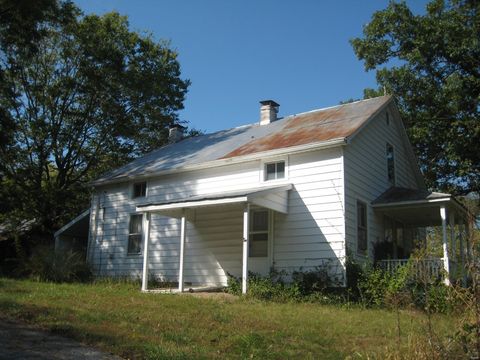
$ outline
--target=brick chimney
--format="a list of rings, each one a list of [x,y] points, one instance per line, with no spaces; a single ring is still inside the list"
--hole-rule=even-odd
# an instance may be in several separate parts
[[[265,101],[260,101],[261,106],[260,111],[260,125],[266,125],[271,123],[272,122],[277,120],[277,116],[279,108],[279,104],[272,100],[263,100]]]
[[[176,124],[169,126],[169,133],[168,142],[171,144],[178,142],[182,140],[184,136],[184,132],[185,128],[182,125]]]

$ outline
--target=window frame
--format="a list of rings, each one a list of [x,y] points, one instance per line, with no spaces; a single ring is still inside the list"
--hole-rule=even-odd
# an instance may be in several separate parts
[[[368,242],[369,235],[368,224],[369,219],[368,212],[368,204],[364,201],[357,199],[356,204],[356,251],[358,255],[366,256],[368,255],[369,241]],[[359,211],[362,206],[365,211],[365,224],[363,225],[359,224]],[[365,232],[364,238],[365,236],[365,248],[363,249],[360,248],[360,230]]]
[[[131,198],[134,199],[146,198],[148,193],[148,182],[146,181],[137,181],[132,184],[131,193]],[[135,191],[136,186],[138,185],[142,186],[144,183],[144,188],[145,194],[143,194],[136,196]]]
[[[260,179],[261,182],[266,182],[270,183],[275,182],[280,182],[284,181],[288,179],[288,158],[283,157],[281,158],[275,158],[266,160],[261,162]],[[275,174],[275,179],[267,179],[267,166],[273,164],[277,165],[278,163],[282,163],[283,161],[284,167],[284,176],[281,178],[277,178]],[[276,174],[277,174],[277,168],[275,173]]]
[[[127,256],[134,256],[141,255],[143,251],[143,246],[142,246],[144,231],[144,216],[143,214],[133,213],[134,214],[130,214],[128,227],[127,248]],[[139,238],[138,252],[131,251],[131,238],[135,236],[139,236],[140,240]],[[132,232],[132,221],[134,217],[140,218],[140,232]]]
[[[270,251],[271,225],[270,227],[271,216],[271,212],[267,209],[260,208],[258,209],[250,209],[249,228],[249,236],[248,257],[251,258],[259,259],[262,258],[269,258]],[[258,241],[266,241],[266,252],[264,256],[251,256],[251,246],[254,241],[252,235],[256,235],[259,234],[267,234],[267,240],[255,240]],[[253,230],[253,222],[254,214],[261,212],[266,212],[267,216],[266,223],[266,230]]]
[[[396,175],[395,154],[395,149],[393,145],[388,142],[386,142],[385,150],[386,162],[387,181],[388,181],[390,185],[395,186],[396,182]],[[392,155],[391,160],[390,162],[389,155],[389,149],[391,149],[391,153]],[[392,167],[392,179],[390,176],[390,163]]]

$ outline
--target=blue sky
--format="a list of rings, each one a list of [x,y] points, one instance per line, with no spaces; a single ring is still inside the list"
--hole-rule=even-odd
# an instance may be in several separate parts
[[[219,130],[255,122],[259,119],[259,100],[272,99],[280,104],[280,116],[288,115],[334,105],[349,98],[362,98],[364,87],[375,87],[375,72],[365,73],[362,63],[356,58],[348,40],[362,35],[362,28],[370,19],[374,11],[384,9],[388,4],[388,0],[349,1],[275,0],[179,0],[175,1],[153,0],[75,0],[76,4],[86,13],[102,14],[106,12],[115,11],[128,16],[132,30],[152,33],[156,39],[170,39],[172,48],[178,51],[183,77],[193,81],[179,118],[189,122],[189,126],[208,132]],[[426,0],[411,0],[406,2],[415,13],[424,12]]]

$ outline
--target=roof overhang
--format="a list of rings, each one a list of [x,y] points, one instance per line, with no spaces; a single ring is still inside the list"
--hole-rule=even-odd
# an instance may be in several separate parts
[[[284,184],[268,187],[252,188],[229,192],[212,193],[175,200],[156,203],[148,203],[136,206],[136,212],[148,212],[159,213],[176,218],[178,215],[176,211],[181,209],[207,207],[208,206],[220,206],[232,204],[248,203],[270,209],[282,213],[288,213],[288,191],[292,189],[292,184]]]
[[[70,233],[74,233],[80,228],[84,227],[85,223],[89,223],[89,217],[90,211],[91,210],[87,209],[75,218],[54,233],[55,238],[61,235],[66,232]]]
[[[402,222],[407,226],[416,226],[421,227],[441,225],[442,220],[440,214],[440,208],[444,206],[449,214],[455,214],[454,219],[456,224],[468,221],[470,214],[466,208],[451,194],[428,192],[424,190],[418,190],[398,188],[390,188],[371,203],[372,208],[377,212],[385,215]]]

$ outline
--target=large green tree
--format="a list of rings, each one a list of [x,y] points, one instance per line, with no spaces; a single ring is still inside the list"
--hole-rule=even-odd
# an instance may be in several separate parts
[[[189,81],[182,79],[177,55],[166,42],[156,41],[150,36],[144,36],[130,30],[127,19],[115,13],[84,16],[69,3],[74,15],[62,22],[55,17],[44,17],[36,26],[42,31],[36,34],[33,48],[14,39],[1,43],[0,74],[2,81],[0,88],[0,179],[2,183],[2,218],[34,219],[48,234],[88,204],[88,182],[100,173],[116,167],[141,154],[165,144],[168,134],[168,126],[178,122],[177,111],[182,108]],[[57,2],[54,11],[65,8],[64,3]]]
[[[363,37],[353,39],[351,43],[358,58],[364,61],[366,71],[375,69],[379,90],[366,89],[365,97],[383,94],[384,89],[395,96],[408,132],[428,184],[431,188],[461,194],[480,190],[480,2],[472,0],[435,0],[427,4],[425,15],[415,15],[404,2],[391,2],[386,9],[374,13],[371,20],[363,29]]]

